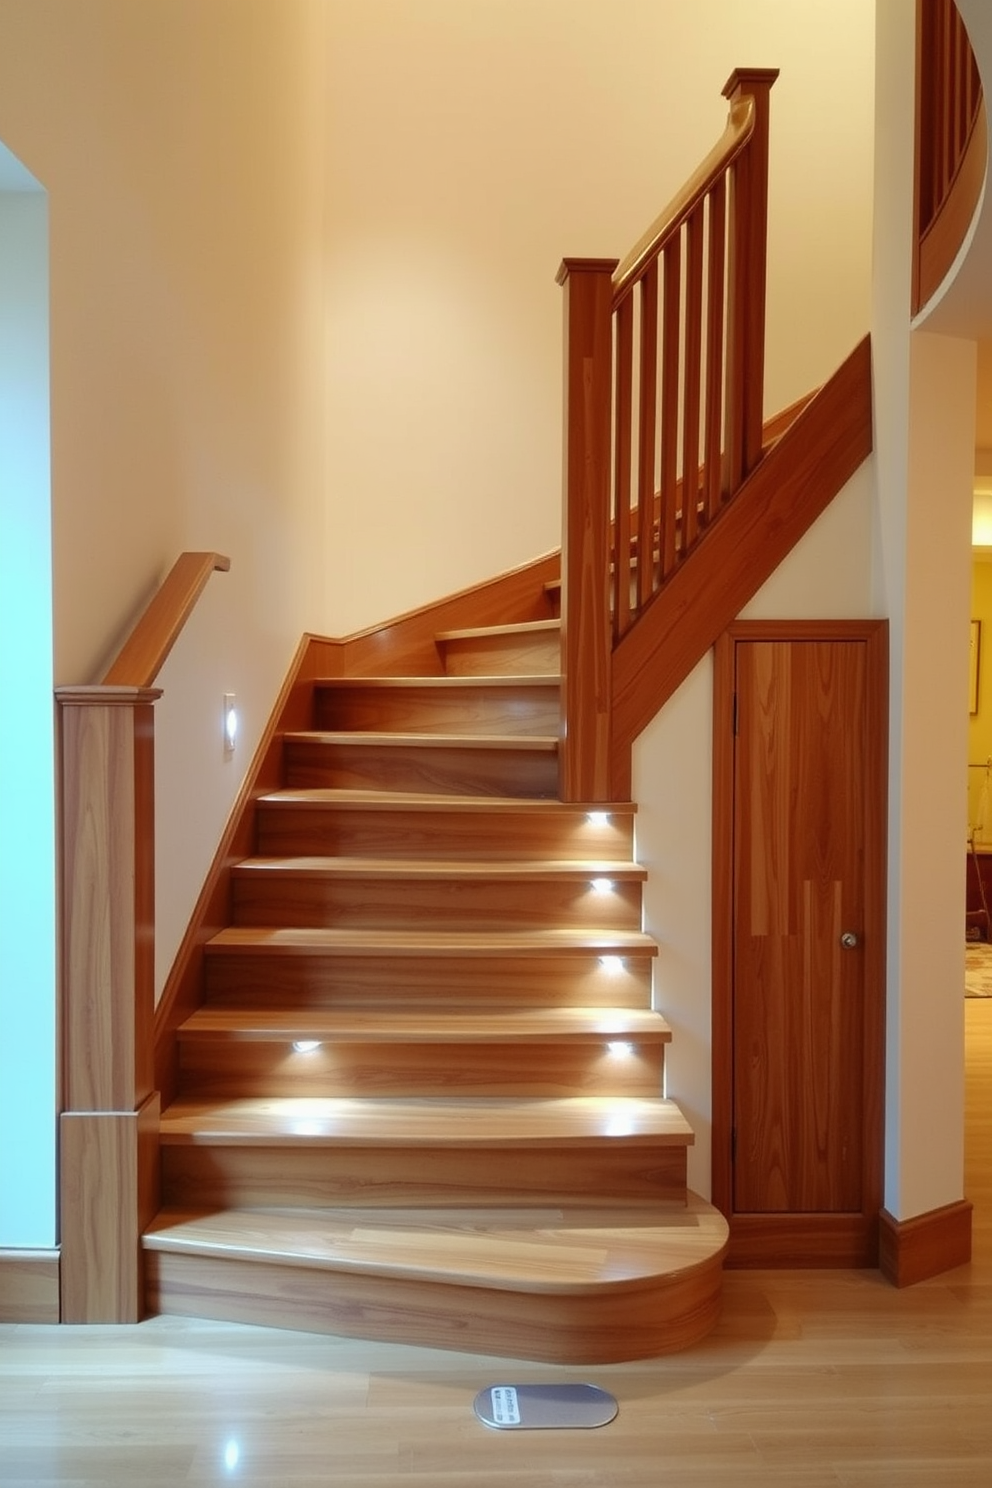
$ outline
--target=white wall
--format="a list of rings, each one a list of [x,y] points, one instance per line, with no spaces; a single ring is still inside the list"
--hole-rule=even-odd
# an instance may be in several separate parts
[[[56,1243],[55,1182],[55,917],[51,531],[49,474],[48,319],[48,204],[42,190],[28,191],[8,153],[0,150],[0,179],[19,185],[18,191],[0,190],[0,695],[4,700],[4,723],[0,735],[0,975],[0,1246],[50,1248]]]
[[[900,1220],[961,1200],[963,1180],[963,922],[966,809],[967,672],[976,359],[975,344],[911,330],[909,321],[913,151],[914,18],[901,0],[878,0],[877,85],[879,100],[876,163],[875,273],[872,328],[876,394],[875,421],[878,497],[873,587],[879,611],[890,616],[889,884],[885,1205]]]

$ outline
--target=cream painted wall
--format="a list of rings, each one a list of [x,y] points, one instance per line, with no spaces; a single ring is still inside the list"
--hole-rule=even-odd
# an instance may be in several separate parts
[[[553,278],[563,255],[623,256],[721,132],[727,112],[720,89],[736,65],[778,66],[782,73],[773,91],[767,391],[769,408],[779,408],[830,374],[865,332],[869,322],[873,16],[866,0],[750,0],[709,0],[689,7],[675,0],[329,0],[326,259],[327,479],[340,545],[329,550],[325,613],[332,632],[349,631],[557,547],[560,527],[561,294]]]
[[[0,136],[47,187],[51,206],[51,336],[55,682],[94,682],[181,549],[217,549],[231,557],[232,571],[211,581],[208,596],[159,680],[166,694],[158,706],[159,904],[158,980],[161,984],[248,761],[302,632],[319,626],[324,550],[330,525],[322,472],[322,189],[325,7],[321,0],[77,0],[0,0]],[[219,715],[224,691],[238,694],[244,725],[235,760],[221,758]]]

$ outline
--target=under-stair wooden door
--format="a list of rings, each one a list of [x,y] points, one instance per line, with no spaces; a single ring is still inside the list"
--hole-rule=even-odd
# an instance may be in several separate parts
[[[884,847],[884,627],[758,625],[733,627],[718,660],[718,724],[730,734],[718,750],[717,845],[725,909],[731,916],[713,969],[726,982],[714,1008],[715,1075],[722,1087],[720,1106],[725,1132],[714,1137],[728,1152],[718,1201],[731,1221],[731,1258],[754,1264],[871,1264],[876,1260],[881,1150],[882,882]]]

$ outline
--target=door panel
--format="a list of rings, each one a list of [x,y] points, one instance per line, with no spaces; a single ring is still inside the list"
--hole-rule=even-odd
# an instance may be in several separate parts
[[[733,624],[716,645],[714,715],[713,1198],[730,1220],[730,1263],[749,1265],[875,1265],[882,1166],[885,956],[884,951],[887,669],[884,621],[766,621]]]
[[[737,737],[735,783],[735,853],[734,1124],[736,1133],[733,1208],[740,1212],[856,1211],[861,1207],[863,955],[864,905],[862,833],[864,816],[862,763],[865,753],[865,646],[860,642],[764,641],[737,644]],[[840,939],[845,930],[857,934],[859,946],[844,950]]]

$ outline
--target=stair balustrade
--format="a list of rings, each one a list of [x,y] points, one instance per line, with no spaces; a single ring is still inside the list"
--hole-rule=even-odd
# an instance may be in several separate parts
[[[912,308],[914,315],[929,301],[950,269],[972,221],[984,180],[987,160],[987,134],[983,93],[977,65],[963,22],[953,0],[917,0],[916,148],[915,161],[915,224]]]
[[[562,799],[608,802],[613,794],[610,748],[613,653],[756,466],[762,450],[769,95],[777,70],[736,70],[723,90],[731,105],[724,134],[697,170],[624,261],[565,259],[557,277],[565,292],[565,425],[562,581]]]

